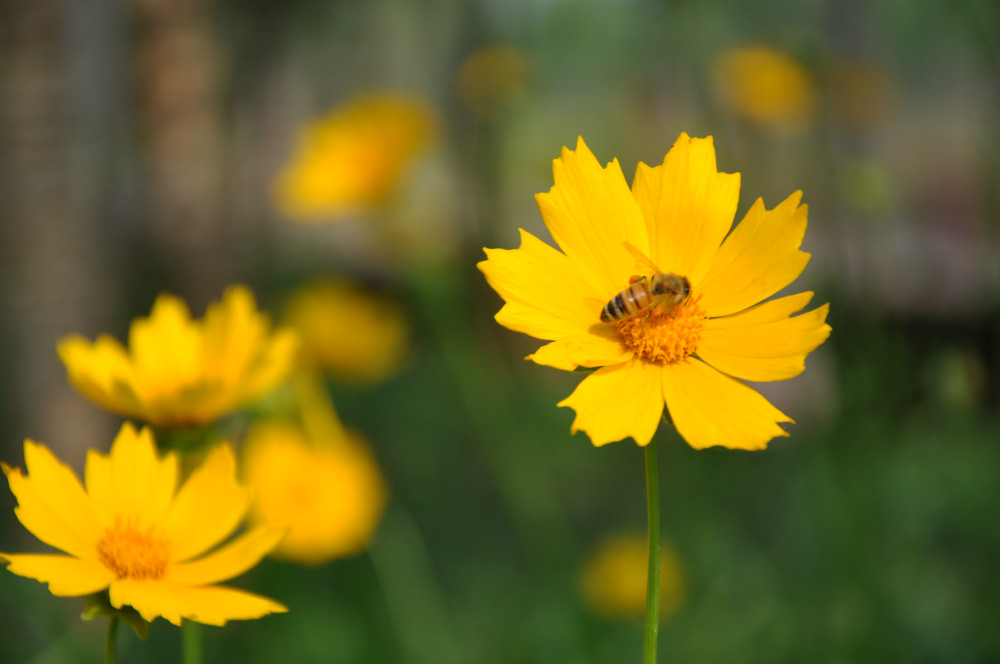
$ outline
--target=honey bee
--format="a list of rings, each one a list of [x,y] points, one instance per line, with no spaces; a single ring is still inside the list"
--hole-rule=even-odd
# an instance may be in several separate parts
[[[607,323],[623,320],[628,317],[644,313],[651,313],[656,307],[665,314],[669,314],[673,308],[686,300],[690,295],[691,287],[687,278],[673,273],[664,272],[656,266],[637,249],[626,242],[625,247],[638,259],[652,269],[654,273],[651,277],[641,276],[630,277],[629,286],[609,300],[604,306],[600,315],[601,321]]]

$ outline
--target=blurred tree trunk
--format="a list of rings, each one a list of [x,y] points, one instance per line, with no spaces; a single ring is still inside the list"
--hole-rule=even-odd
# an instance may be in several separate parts
[[[239,272],[240,244],[232,219],[226,213],[226,171],[221,101],[222,62],[208,23],[209,0],[132,0],[134,44],[134,81],[145,186],[144,217],[156,254],[152,257],[158,264],[164,285],[193,300],[194,314],[209,300],[215,300]]]
[[[26,436],[51,443],[63,456],[69,449],[110,443],[112,419],[70,389],[54,346],[58,338],[72,331],[92,334],[107,322],[108,289],[104,271],[106,251],[95,216],[80,204],[80,190],[72,169],[77,162],[78,125],[68,71],[72,63],[66,56],[70,18],[65,3],[54,0],[0,0],[0,253],[0,315],[2,322],[3,408],[7,419],[4,438],[12,444]],[[17,461],[21,454],[10,451],[10,461]],[[82,455],[68,454],[73,461],[82,460]]]

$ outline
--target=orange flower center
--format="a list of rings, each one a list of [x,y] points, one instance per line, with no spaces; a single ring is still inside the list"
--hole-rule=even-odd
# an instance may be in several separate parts
[[[648,312],[628,317],[617,324],[617,329],[627,347],[638,357],[651,362],[670,363],[681,361],[696,352],[706,318],[705,312],[699,305],[700,297],[691,299],[675,307],[666,315],[658,307]]]
[[[119,518],[105,533],[97,546],[99,560],[120,579],[158,579],[164,576],[169,558],[169,543],[152,529],[141,530],[132,523]]]

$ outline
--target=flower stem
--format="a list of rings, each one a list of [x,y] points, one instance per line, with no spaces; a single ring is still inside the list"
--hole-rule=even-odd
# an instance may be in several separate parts
[[[118,615],[109,617],[109,623],[106,637],[105,654],[104,660],[105,664],[114,664],[116,652],[117,629],[119,621]]]
[[[185,620],[182,627],[183,655],[183,660],[184,664],[201,664],[202,660],[200,624],[189,620]]]
[[[643,664],[654,664],[657,660],[657,648],[660,600],[659,596],[660,576],[660,515],[658,469],[656,442],[655,437],[645,448],[645,463],[647,494],[648,538],[648,552],[647,595],[644,639]]]

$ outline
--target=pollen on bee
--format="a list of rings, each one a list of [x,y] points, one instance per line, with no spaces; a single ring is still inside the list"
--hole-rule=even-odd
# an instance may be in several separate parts
[[[664,313],[657,307],[645,315],[634,316],[623,319],[617,325],[617,329],[627,347],[637,356],[650,362],[669,363],[681,361],[696,352],[706,318],[704,310],[699,306],[700,298],[693,298],[674,307],[670,313]]]

